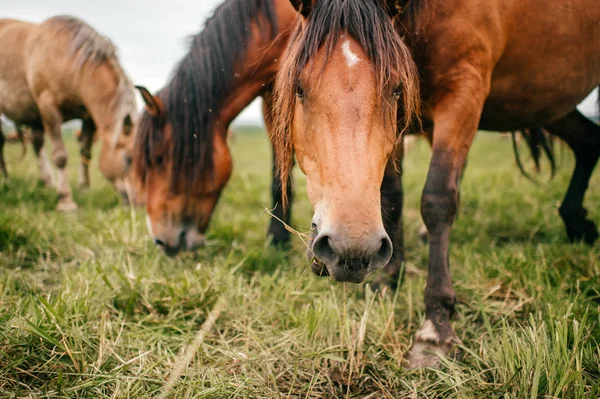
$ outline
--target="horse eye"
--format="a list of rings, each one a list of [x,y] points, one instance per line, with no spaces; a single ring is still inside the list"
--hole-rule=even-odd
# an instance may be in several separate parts
[[[305,96],[305,92],[299,84],[296,88],[296,95],[300,100],[304,100]]]
[[[397,99],[399,99],[401,97],[402,93],[402,86],[400,85],[396,87],[393,92],[393,96]]]
[[[159,166],[163,163],[164,160],[162,155],[160,155],[155,157],[155,164]]]

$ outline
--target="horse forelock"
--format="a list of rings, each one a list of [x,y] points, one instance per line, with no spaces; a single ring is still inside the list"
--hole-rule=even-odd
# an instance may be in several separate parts
[[[387,120],[396,105],[386,100],[393,86],[400,80],[403,90],[401,108],[401,119],[398,128],[399,135],[409,129],[413,120],[419,120],[420,109],[419,104],[420,98],[418,73],[410,50],[401,38],[392,20],[377,0],[321,0],[316,3],[306,21],[298,26],[290,39],[289,45],[276,81],[275,90],[275,126],[272,139],[276,148],[277,166],[281,180],[285,182],[291,172],[293,161],[292,125],[295,111],[297,98],[295,94],[301,73],[321,49],[325,50],[324,62],[321,73],[341,35],[349,35],[363,48],[373,66],[376,80],[377,91],[382,100]]]

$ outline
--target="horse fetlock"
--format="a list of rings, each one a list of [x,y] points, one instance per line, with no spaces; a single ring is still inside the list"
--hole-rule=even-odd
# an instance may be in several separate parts
[[[450,318],[454,312],[456,300],[456,295],[451,283],[447,281],[447,283],[427,285],[424,295],[427,313],[432,315],[441,315],[441,313],[447,313]]]

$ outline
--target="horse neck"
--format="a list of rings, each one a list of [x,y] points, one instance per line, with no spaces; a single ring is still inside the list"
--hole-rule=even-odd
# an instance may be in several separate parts
[[[224,98],[223,104],[214,125],[221,129],[223,133],[227,133],[227,128],[234,118],[258,96],[265,91],[268,85],[274,78],[280,66],[280,59],[286,47],[291,33],[298,20],[297,13],[288,0],[274,0],[278,31],[278,36],[272,40],[266,40],[257,24],[253,24],[251,37],[248,43],[246,54],[237,64],[235,71],[236,80],[229,95]]]
[[[126,114],[126,98],[129,82],[118,65],[113,62],[108,62],[98,67],[86,76],[88,77],[82,81],[82,92],[83,102],[90,116],[94,122],[99,137],[103,140],[111,140],[115,139],[116,132],[120,130],[120,126]],[[133,97],[133,88],[131,88],[131,94]]]

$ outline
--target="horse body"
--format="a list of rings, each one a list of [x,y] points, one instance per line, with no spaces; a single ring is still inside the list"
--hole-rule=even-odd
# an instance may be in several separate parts
[[[365,231],[377,231],[381,222],[370,214],[383,204],[386,162],[391,155],[372,135],[384,137],[390,133],[384,128],[361,130],[335,122],[350,118],[359,127],[374,103],[373,97],[366,97],[363,103],[351,101],[355,85],[366,85],[366,92],[385,93],[401,72],[404,95],[399,98],[399,120],[406,125],[415,109],[407,101],[420,96],[425,129],[432,138],[432,157],[421,203],[421,212],[429,233],[429,272],[425,291],[426,321],[415,337],[410,355],[411,365],[416,367],[434,365],[438,359],[435,353],[446,353],[457,340],[450,323],[455,305],[455,295],[449,271],[450,230],[458,209],[458,187],[469,149],[478,129],[501,131],[542,127],[565,141],[575,152],[576,166],[567,193],[559,211],[571,240],[583,240],[591,244],[598,238],[597,227],[586,216],[582,203],[589,179],[600,155],[600,128],[582,116],[575,108],[600,82],[600,11],[595,0],[581,0],[549,3],[539,0],[439,0],[375,1],[392,17],[382,21],[380,11],[368,11],[359,0],[290,0],[305,18],[288,50],[289,61],[282,68],[277,86],[277,96],[281,109],[277,117],[280,160],[283,179],[290,170],[287,154],[293,150],[312,148],[297,157],[308,179],[309,191],[324,193],[311,198],[317,221],[326,221],[325,227],[316,223],[312,251],[323,266],[314,268],[318,275],[331,274],[336,280],[361,281],[372,268],[373,260],[369,255],[375,233],[353,247],[352,253],[363,255],[353,263],[343,263],[344,273],[339,273],[340,262],[349,255],[340,243],[355,242],[353,238]],[[381,59],[374,55],[390,51],[399,54],[403,51],[395,34],[388,34],[389,46],[374,53],[368,51],[378,44],[368,40],[370,30],[383,29],[395,21],[403,43],[409,46],[419,70],[420,80],[410,75],[413,58],[393,63],[387,80],[373,81],[367,68],[360,82],[348,84],[343,81],[353,71],[344,60],[341,42],[347,33],[368,54],[372,70],[381,70]],[[343,203],[335,199],[351,185],[353,179],[361,184],[363,192],[370,193],[381,185],[382,201],[372,196],[363,197],[364,203],[360,205],[358,195],[341,195],[346,200],[347,212],[337,212]],[[314,108],[315,98],[328,97],[331,103]],[[336,160],[340,160],[339,169],[327,167]],[[313,64],[317,59],[322,67],[316,71]],[[301,87],[301,94],[293,93],[295,87]],[[375,102],[385,104],[385,96]],[[349,167],[345,159],[353,159]]]
[[[10,19],[4,19],[0,21],[0,43],[4,43],[0,48],[0,69],[2,72],[0,75],[0,113],[4,114],[9,118],[15,121],[19,121],[24,124],[33,124],[40,121],[40,115],[32,94],[28,87],[25,64],[23,61],[24,53],[23,45],[26,41],[30,31],[35,25],[27,22]]]
[[[64,174],[67,158],[60,131],[62,122],[78,118],[83,120],[83,132],[91,139],[83,141],[82,154],[84,158],[82,174],[83,180],[88,180],[87,165],[91,156],[90,149],[93,135],[97,133],[103,143],[100,159],[100,170],[117,188],[122,194],[126,194],[124,180],[128,166],[128,160],[132,144],[132,121],[136,117],[135,100],[133,86],[118,63],[115,49],[112,43],[81,21],[71,17],[52,17],[38,25],[12,20],[1,20],[0,25],[0,66],[1,70],[0,77],[0,111],[18,123],[31,126],[34,137],[34,147],[41,160],[42,175],[47,181],[49,175],[41,150],[43,143],[42,131],[49,135],[53,145],[53,160],[59,170],[59,209],[68,210],[76,208],[71,195],[71,190]]]
[[[134,169],[145,195],[149,231],[156,244],[172,256],[182,249],[193,249],[201,244],[211,216],[221,193],[231,174],[232,162],[226,139],[229,124],[250,102],[261,94],[265,100],[265,122],[270,126],[270,83],[279,67],[280,56],[287,43],[290,28],[297,19],[295,11],[286,0],[229,0],[222,4],[207,22],[204,30],[192,38],[189,52],[175,69],[170,82],[154,96],[141,86],[140,89],[147,106],[139,122],[134,161]],[[289,211],[286,215],[282,209],[279,179],[274,178],[272,188],[277,214],[284,220],[289,220]],[[275,219],[268,230],[275,240],[286,241],[290,234]]]
[[[600,9],[585,0],[549,4],[540,0],[516,1],[482,1],[468,2],[457,0],[442,2],[427,0],[423,17],[417,17],[419,27],[412,46],[423,78],[422,95],[432,120],[431,105],[441,93],[467,74],[477,74],[486,97],[480,125],[481,130],[506,131],[549,124],[567,115],[598,85],[600,70],[600,55],[597,50],[600,39]]]

